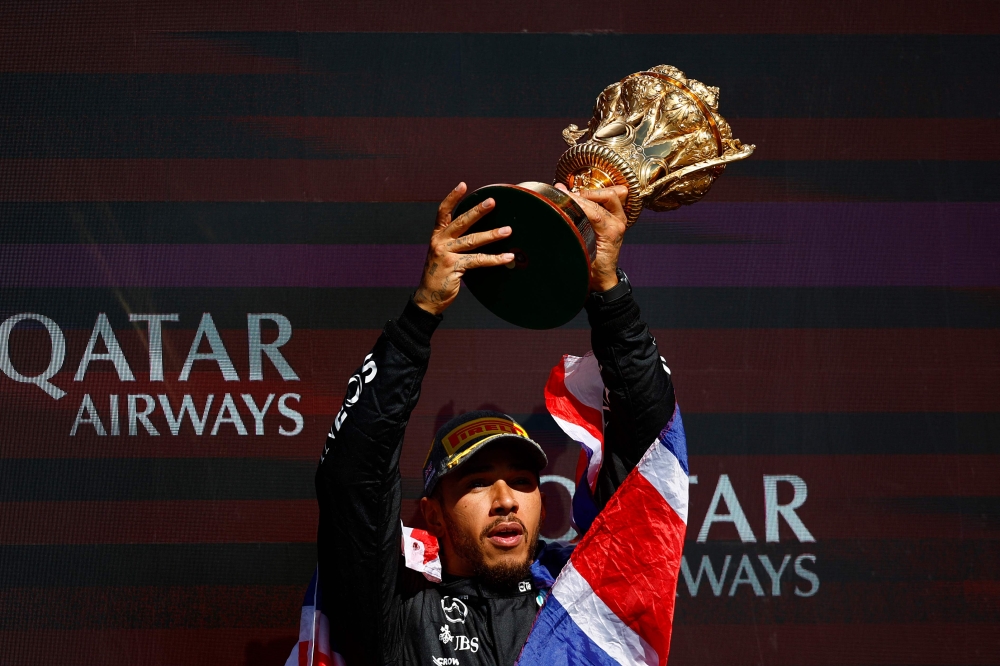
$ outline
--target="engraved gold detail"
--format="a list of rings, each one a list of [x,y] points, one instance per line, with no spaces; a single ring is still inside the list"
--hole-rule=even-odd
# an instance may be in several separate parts
[[[570,147],[558,161],[555,180],[575,190],[624,185],[629,191],[625,205],[628,226],[637,220],[643,208],[670,210],[695,202],[705,195],[729,162],[746,159],[756,147],[733,139],[729,125],[718,112],[719,88],[709,87],[668,65],[660,65],[646,71],[634,73],[607,87],[597,98],[592,117],[586,129],[570,124],[561,134]]]

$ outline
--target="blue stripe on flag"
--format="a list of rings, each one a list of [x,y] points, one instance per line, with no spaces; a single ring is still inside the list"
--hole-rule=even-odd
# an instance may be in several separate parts
[[[686,438],[679,406],[675,405],[675,410],[673,416],[665,427],[658,436],[658,440],[672,452],[679,462],[684,472],[689,474],[688,459],[687,455]]]
[[[555,597],[550,594],[544,606],[540,611],[528,640],[522,651],[517,663],[526,665],[543,664],[547,666],[620,666],[582,631]]]

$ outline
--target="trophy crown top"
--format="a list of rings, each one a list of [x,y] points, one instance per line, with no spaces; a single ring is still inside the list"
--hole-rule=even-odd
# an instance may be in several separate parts
[[[625,208],[631,225],[644,207],[659,210],[669,210],[700,200],[725,168],[726,163],[747,158],[755,148],[733,138],[730,126],[718,111],[720,90],[685,75],[681,70],[669,65],[658,65],[647,70],[634,73],[608,86],[598,95],[590,122],[584,130],[572,124],[562,131],[563,138],[570,146],[557,165],[557,179],[578,190],[617,184],[625,185],[631,190]]]

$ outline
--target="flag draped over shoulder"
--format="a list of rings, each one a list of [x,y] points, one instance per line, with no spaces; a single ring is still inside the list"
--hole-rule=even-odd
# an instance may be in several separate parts
[[[637,465],[599,514],[588,511],[586,500],[593,504],[592,493],[603,456],[602,402],[604,389],[595,357],[590,354],[583,357],[565,356],[562,363],[554,368],[545,389],[546,405],[558,424],[583,447],[580,469],[580,481],[574,502],[574,520],[587,531],[556,581],[517,663],[552,666],[666,664],[669,651],[676,589],[686,527],[688,503],[688,471],[685,434],[678,409]]]

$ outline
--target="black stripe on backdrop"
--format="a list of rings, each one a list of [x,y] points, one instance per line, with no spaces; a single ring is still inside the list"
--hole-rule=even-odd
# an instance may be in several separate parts
[[[128,459],[124,458],[69,458],[65,459],[0,459],[0,501],[143,501],[166,500],[268,500],[315,499],[313,479],[317,461],[225,458]],[[317,442],[317,459],[322,444]]]
[[[36,115],[6,116],[0,120],[0,159],[247,159],[380,160],[387,163],[419,164],[422,169],[453,166],[453,157],[466,158],[461,169],[475,173],[507,174],[517,167],[525,178],[552,177],[555,157],[567,149],[560,132],[571,121],[585,126],[589,109],[583,108],[568,118],[556,117],[534,118],[382,118],[190,116],[94,116]],[[753,160],[808,159],[963,159],[986,161],[996,158],[996,120],[991,118],[904,118],[818,119],[805,117],[781,118],[733,118],[733,135],[760,148]],[[470,146],[479,154],[481,161],[470,170]]]
[[[148,544],[21,546],[0,546],[0,588],[41,586],[182,585],[302,585],[309,580],[316,565],[316,547],[314,543],[252,543],[248,544]]]
[[[1000,200],[1000,191],[993,184],[1000,181],[1000,162],[989,161],[762,161],[748,160],[740,163],[732,173],[739,178],[760,180],[751,183],[735,181],[731,176],[718,190],[731,193],[726,196],[734,201],[797,201],[801,200],[840,201],[855,200],[877,202],[990,202]],[[437,199],[439,192],[427,192],[427,197]],[[441,180],[452,186],[454,177]],[[18,195],[11,191],[6,197],[13,199]]]
[[[549,34],[221,33],[188,36],[219,42],[260,55],[295,59],[303,74],[241,75],[169,74],[112,75],[0,74],[0,115],[218,115],[471,116],[580,116],[590,109],[598,92],[624,75],[661,63],[673,64],[695,78],[722,89],[722,113],[729,117],[993,117],[1000,106],[1000,95],[992,65],[999,44],[997,36],[891,35],[553,35]]]
[[[277,586],[250,585],[242,586],[204,585],[192,586],[116,586],[88,587],[18,587],[0,591],[0,630],[12,631],[21,630],[36,640],[38,630],[99,630],[277,628],[295,628],[292,620],[300,614],[303,592],[301,584]],[[271,665],[284,663],[276,659],[249,664],[265,663]],[[289,649],[294,643],[294,634],[290,631]],[[74,660],[75,664],[92,663]],[[103,660],[94,663],[108,663]]]
[[[0,588],[57,586],[296,585],[309,578],[315,566],[316,544],[254,543],[250,544],[128,544],[0,546]],[[779,558],[787,552],[808,552],[817,555],[818,571],[823,583],[876,581],[881,582],[995,580],[1000,569],[1000,554],[991,542],[943,540],[825,540],[807,544],[754,544],[752,552],[775,554]],[[730,542],[709,542],[685,547],[689,555],[709,554],[721,563],[726,554],[735,555],[736,561],[747,549],[746,545]]]
[[[653,329],[842,328],[1000,328],[1000,289],[967,289],[892,287],[654,288],[636,287],[635,292],[645,320]],[[22,288],[6,287],[0,309],[0,320],[23,311],[41,313],[53,319],[65,330],[93,328],[97,313],[106,312],[113,327],[129,330],[128,313],[181,313],[180,321],[168,327],[195,330],[202,312],[210,312],[219,329],[246,329],[247,313],[278,312],[289,318],[294,329],[332,330],[365,329],[379,331],[388,319],[399,315],[413,288]],[[457,301],[448,311],[441,327],[453,329],[514,329],[491,313],[469,294],[461,291]],[[567,328],[589,328],[584,312],[567,324]]]
[[[1000,180],[1000,161],[767,161],[750,159],[732,167],[734,177],[759,180],[741,182],[731,177],[721,182],[715,192],[727,192],[727,199],[739,201],[796,201],[800,200],[839,201],[855,200],[877,202],[909,201],[916,202],[987,202],[1000,200],[1000,190],[993,185]],[[32,199],[65,196],[55,184],[45,184],[39,194],[31,194]],[[16,199],[24,195],[23,191],[0,182],[0,195],[7,199]],[[229,175],[238,180],[241,172],[235,168],[228,174],[225,164],[217,165],[214,175],[221,178]],[[461,174],[441,178],[443,192],[447,190]],[[248,183],[239,195],[254,198],[253,183]],[[440,194],[436,192],[426,192],[426,197],[436,199]],[[283,167],[294,173],[296,165],[292,163]],[[362,182],[357,196],[365,196]],[[521,180],[520,176],[512,174],[511,180]],[[406,198],[412,197],[412,191],[407,191]],[[547,173],[537,177],[549,178]]]
[[[0,502],[44,501],[244,500],[309,500],[314,498],[313,478],[316,461],[234,458],[70,458],[62,459],[0,459]],[[693,460],[702,455],[856,455],[993,454],[1000,437],[1000,414],[921,413],[877,414],[686,414],[684,420]],[[571,445],[548,415],[521,415],[519,419],[533,435],[548,442],[550,451]],[[418,478],[405,478],[403,495],[411,500],[420,496],[421,486]]]

